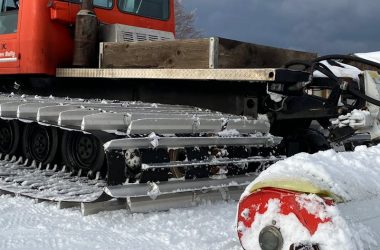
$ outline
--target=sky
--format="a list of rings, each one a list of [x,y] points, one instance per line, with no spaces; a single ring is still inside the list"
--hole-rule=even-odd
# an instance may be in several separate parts
[[[316,52],[322,55],[326,54],[339,53],[345,54],[359,52],[380,51],[380,0],[375,0],[181,0],[188,11],[196,10],[196,27],[203,31],[203,36],[218,36],[242,41],[300,50]]]

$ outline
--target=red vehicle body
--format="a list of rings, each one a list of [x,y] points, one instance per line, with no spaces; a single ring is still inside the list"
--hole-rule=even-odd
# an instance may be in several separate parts
[[[10,22],[16,22],[11,25],[7,25],[7,20],[3,21],[7,27],[0,31],[0,75],[19,75],[23,74],[54,75],[57,67],[71,66],[74,44],[73,25],[75,22],[76,15],[80,8],[80,4],[78,0],[65,1],[59,0],[4,0],[0,2],[2,4],[0,18],[6,19]],[[173,0],[167,0],[168,8],[167,18],[161,20],[156,18],[150,18],[139,15],[126,13],[119,8],[122,1],[116,0],[94,1],[95,12],[101,23],[112,24],[116,23],[145,28],[175,33]],[[101,7],[96,3],[104,3],[106,7]],[[14,25],[13,30],[6,30],[12,25]]]
[[[310,235],[314,235],[321,224],[327,223],[331,223],[331,217],[324,218],[312,213],[300,205],[300,201],[307,203],[311,201],[310,200],[303,198],[301,193],[293,191],[268,187],[256,191],[241,200],[238,207],[238,222],[237,226],[238,230],[238,236],[244,249],[248,250],[253,249],[258,249],[257,246],[254,246],[247,242],[243,238],[246,231],[252,229],[257,230],[261,230],[259,242],[261,249],[281,249],[300,250],[304,249],[319,250],[320,248],[318,244],[303,242],[291,242],[293,243],[290,247],[283,245],[283,240],[281,234],[282,230],[289,230],[289,228],[278,228],[274,219],[273,221],[273,225],[269,225],[263,229],[259,228],[253,228],[253,225],[256,219],[267,212],[269,202],[275,200],[279,201],[280,207],[277,214],[287,216],[291,214],[295,215],[304,228],[309,231]],[[321,211],[325,210],[327,206],[334,206],[334,202],[329,199],[322,199],[318,206]],[[264,234],[268,234],[268,230],[273,235],[280,237],[270,243],[265,237]],[[270,244],[266,246],[260,244]],[[278,235],[275,234],[277,230]]]

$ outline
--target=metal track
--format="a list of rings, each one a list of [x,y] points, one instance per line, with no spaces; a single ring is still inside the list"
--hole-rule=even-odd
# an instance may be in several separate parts
[[[71,100],[56,98],[39,98],[24,96],[8,96],[4,95],[0,97],[0,117],[4,119],[18,119],[29,122],[35,122],[80,130],[101,130],[114,131],[118,130],[127,132],[129,134],[148,134],[152,132],[164,134],[168,133],[172,134],[177,133],[216,133],[225,130],[236,130],[242,133],[257,133],[255,132],[266,133],[269,131],[269,123],[264,120],[251,120],[245,117],[219,113],[192,107],[185,106],[153,104],[134,102],[107,103],[100,101],[87,101],[76,99]]]
[[[125,208],[130,212],[142,212],[166,210],[171,208],[193,206],[204,200],[219,200],[238,199],[243,188],[256,177],[256,173],[243,174],[237,170],[237,175],[213,174],[209,177],[190,180],[176,176],[168,181],[154,181],[127,183],[125,154],[129,150],[143,150],[151,158],[148,162],[142,158],[141,171],[157,171],[178,169],[217,168],[232,167],[245,169],[251,164],[268,164],[282,159],[282,157],[272,157],[246,156],[242,158],[233,156],[228,159],[227,155],[216,156],[207,151],[202,157],[207,156],[207,158],[180,161],[177,159],[163,160],[149,154],[163,153],[168,154],[170,150],[198,150],[198,148],[224,150],[234,148],[243,151],[248,148],[275,147],[282,139],[269,135],[269,122],[265,119],[256,119],[220,113],[188,106],[156,104],[136,102],[123,102],[9,95],[0,95],[0,118],[4,120],[18,120],[26,125],[31,123],[43,126],[52,126],[69,132],[73,130],[96,136],[102,135],[108,166],[106,180],[100,178],[100,171],[94,181],[81,176],[81,170],[77,172],[57,165],[53,166],[27,160],[23,162],[21,158],[0,157],[0,192],[25,196],[41,201],[55,202],[59,208],[80,207],[84,215],[92,214],[100,211]],[[115,187],[109,186],[115,184],[123,184]]]
[[[35,162],[23,161],[22,157],[17,159],[14,155],[11,159],[7,154],[0,162],[0,189],[2,194],[6,194],[17,195],[35,199],[38,202],[46,201],[57,203],[59,208],[66,208],[79,206],[83,203],[95,203],[107,201],[112,199],[112,197],[105,195],[103,189],[106,185],[104,181],[98,180],[89,180],[86,178],[78,176],[72,176],[72,173],[67,172],[65,167],[59,168],[56,166],[42,170],[41,165],[37,166]]]
[[[6,194],[22,196],[34,199],[38,202],[47,202],[56,203],[58,209],[72,208],[79,207],[83,215],[89,215],[103,211],[125,209],[129,213],[157,211],[163,211],[172,208],[180,208],[184,207],[195,206],[204,200],[214,201],[219,200],[235,200],[239,198],[243,188],[255,178],[256,174],[251,175],[217,179],[207,179],[195,181],[172,180],[166,183],[158,184],[154,183],[140,184],[126,184],[121,186],[109,187],[105,187],[105,182],[98,180],[89,180],[86,178],[75,176],[66,171],[65,167],[59,169],[57,165],[50,169],[43,170],[33,162],[24,161],[20,158],[5,156],[0,162],[0,194]]]

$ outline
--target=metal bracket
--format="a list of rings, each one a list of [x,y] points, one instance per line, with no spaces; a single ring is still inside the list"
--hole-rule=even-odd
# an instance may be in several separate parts
[[[126,180],[125,171],[125,159],[123,155],[123,152],[118,150],[112,150],[110,151],[106,151],[106,155],[108,168],[107,176],[108,176],[107,180],[107,184],[110,185],[119,185],[123,184]]]
[[[103,59],[104,43],[102,42],[100,42],[99,49],[99,54],[98,67],[101,68],[103,63]]]
[[[209,51],[209,68],[212,69],[218,68],[219,64],[219,60],[218,62],[219,56],[219,38],[217,37],[212,37],[210,38]]]

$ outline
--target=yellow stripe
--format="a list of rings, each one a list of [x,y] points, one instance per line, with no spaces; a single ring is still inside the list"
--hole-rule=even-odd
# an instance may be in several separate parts
[[[365,71],[368,72],[369,75],[374,79],[380,78],[379,77],[379,75],[377,71]]]
[[[311,183],[307,181],[301,180],[281,179],[283,180],[279,180],[265,181],[259,182],[252,186],[249,191],[252,193],[264,188],[274,188],[283,189],[296,192],[311,194],[315,194],[322,197],[327,197],[332,199],[336,202],[339,203],[344,202],[344,199],[337,195],[327,190],[325,190],[321,189],[312,183]]]

